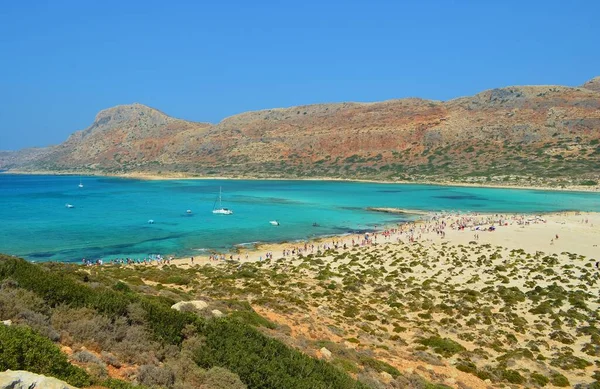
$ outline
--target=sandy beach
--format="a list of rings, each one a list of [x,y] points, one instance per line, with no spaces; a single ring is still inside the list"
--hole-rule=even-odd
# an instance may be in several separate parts
[[[373,244],[394,243],[409,243],[412,235],[413,242],[428,246],[445,242],[455,245],[461,244],[465,245],[474,242],[513,249],[522,249],[528,252],[542,251],[549,254],[567,252],[575,253],[600,260],[600,213],[577,212],[527,215],[509,214],[430,214],[414,222],[396,226],[387,226],[369,237],[369,241],[365,243],[365,236],[355,234],[330,237],[292,243],[259,244],[256,248],[240,247],[237,253],[222,254],[225,258],[241,262],[254,262],[263,260],[272,254],[273,258],[282,258],[284,251],[293,251],[289,258],[297,257],[299,252],[305,255],[337,246],[343,250],[344,244],[347,250],[354,246],[367,247]],[[205,255],[194,257],[194,264],[214,264],[220,262]],[[172,264],[183,265],[191,265],[191,257],[173,259]],[[458,229],[458,225],[465,225],[465,229]],[[493,225],[494,231],[485,230]]]
[[[600,186],[570,185],[555,186],[543,185],[525,185],[519,182],[511,184],[503,183],[471,182],[458,182],[446,180],[380,180],[320,177],[299,178],[281,177],[241,176],[193,176],[183,173],[165,173],[159,174],[153,173],[131,172],[125,173],[107,174],[88,172],[65,172],[43,171],[24,171],[12,170],[0,172],[0,174],[49,175],[92,176],[126,178],[145,180],[262,180],[307,181],[328,181],[351,182],[359,182],[391,184],[429,185],[462,187],[512,189],[533,190],[564,191],[583,192],[600,192]]]

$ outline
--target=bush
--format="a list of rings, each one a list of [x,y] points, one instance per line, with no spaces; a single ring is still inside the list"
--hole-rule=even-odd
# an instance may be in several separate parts
[[[68,361],[66,355],[61,352],[57,346],[53,344],[50,340],[39,335],[26,327],[12,326],[0,326],[0,370],[26,370],[35,373],[55,377],[75,386],[89,386],[91,382],[87,373],[82,369],[72,365]]]
[[[521,384],[526,381],[525,380],[521,375],[520,373],[514,370],[506,369],[508,370],[503,370],[501,375],[503,379],[511,383],[516,384]]]
[[[81,363],[90,363],[103,364],[102,360],[92,353],[86,350],[84,350],[73,353],[72,358],[74,360]]]
[[[563,375],[557,372],[553,372],[551,376],[550,381],[554,386],[561,387],[566,387],[570,386],[570,384],[567,378]]]
[[[170,368],[166,367],[159,367],[151,365],[143,365],[139,367],[137,377],[138,382],[144,385],[152,387],[172,387],[175,382],[175,376],[173,372]]]
[[[204,384],[202,386],[203,389],[246,389],[246,385],[243,384],[239,377],[235,374],[226,369],[219,367],[214,367],[206,372],[204,380]]]
[[[426,346],[433,348],[434,352],[435,352],[447,358],[457,353],[464,351],[465,349],[462,345],[450,339],[446,338],[441,338],[438,336],[431,336],[433,337],[418,340],[418,342]]]
[[[227,318],[207,321],[199,332],[204,336],[204,346],[194,356],[195,361],[202,367],[209,368],[215,366],[222,366],[237,374],[246,385],[253,388],[300,388],[305,389],[332,388],[364,388],[364,386],[330,364],[310,357],[290,348],[279,341],[267,337],[251,327]]]
[[[548,378],[541,374],[536,373],[532,373],[530,377],[532,382],[539,386],[544,386],[550,381]]]

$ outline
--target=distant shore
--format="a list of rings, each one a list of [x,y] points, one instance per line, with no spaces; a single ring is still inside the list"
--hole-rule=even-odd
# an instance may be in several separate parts
[[[356,179],[343,178],[321,177],[297,178],[273,177],[245,176],[191,176],[180,173],[168,173],[164,174],[148,173],[131,173],[111,174],[88,172],[67,172],[45,171],[8,171],[1,171],[0,174],[29,175],[79,176],[86,176],[124,178],[150,181],[155,180],[233,180],[282,181],[319,181],[342,182],[357,182],[387,184],[422,185],[459,187],[487,188],[532,190],[555,191],[584,192],[600,193],[600,186],[568,185],[562,187],[542,185],[538,186],[534,185],[483,183],[458,182],[446,180],[434,181],[436,180],[420,180],[416,181],[396,180]]]

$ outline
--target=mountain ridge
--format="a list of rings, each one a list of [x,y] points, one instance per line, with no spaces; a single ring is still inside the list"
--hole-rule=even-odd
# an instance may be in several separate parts
[[[348,102],[315,104],[244,112],[227,117],[216,124],[189,121],[171,117],[159,110],[137,103],[112,107],[99,112],[90,127],[74,133],[63,143],[49,148],[0,154],[0,168],[11,171],[86,172],[97,174],[143,173],[200,176],[299,178],[322,177],[386,180],[517,181],[528,180],[532,177],[545,177],[554,182],[573,181],[573,177],[593,183],[600,175],[598,140],[600,133],[600,76],[578,87],[556,86],[511,86],[486,90],[474,95],[440,101],[417,98],[392,99],[379,102]]]

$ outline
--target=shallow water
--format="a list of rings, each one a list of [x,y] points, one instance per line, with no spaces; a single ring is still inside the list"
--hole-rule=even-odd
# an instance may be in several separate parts
[[[365,207],[392,207],[430,211],[527,212],[541,212],[565,210],[600,211],[600,195],[593,193],[454,187],[443,186],[312,181],[210,180],[177,180],[155,181],[97,177],[82,177],[83,188],[78,187],[80,177],[67,176],[11,175],[0,174],[0,252],[17,255],[36,261],[79,261],[83,258],[142,258],[151,253],[180,256],[198,254],[209,251],[227,251],[237,244],[256,242],[291,241],[322,235],[339,234],[360,230],[370,230],[380,225],[410,220],[408,216],[365,211]],[[234,210],[234,215],[215,215],[211,212],[220,187],[223,193],[223,206]],[[269,220],[279,220],[280,226],[270,226]],[[72,204],[75,208],[65,208],[66,203]],[[187,209],[193,210],[191,215],[186,214]]]

